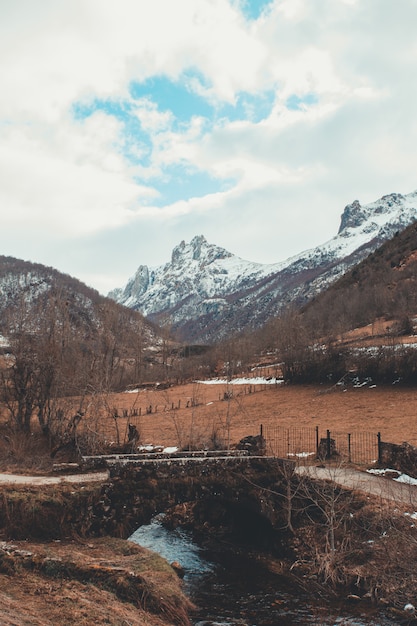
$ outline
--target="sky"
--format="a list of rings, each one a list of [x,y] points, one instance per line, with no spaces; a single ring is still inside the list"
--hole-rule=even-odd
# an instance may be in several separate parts
[[[0,0],[0,254],[46,264],[82,280],[102,293],[123,286],[139,265],[157,266],[169,261],[173,247],[198,235],[249,261],[273,264],[326,241],[337,233],[343,208],[357,198],[363,205],[393,191],[405,194],[417,190],[417,0],[174,0]]]

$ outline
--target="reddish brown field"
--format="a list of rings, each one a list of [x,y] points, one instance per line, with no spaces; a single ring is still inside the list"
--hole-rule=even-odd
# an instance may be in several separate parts
[[[259,433],[260,425],[271,426],[319,428],[320,436],[324,436],[327,429],[342,432],[380,432],[384,441],[396,443],[408,442],[417,446],[417,389],[394,387],[331,389],[321,386],[299,386],[281,385],[277,386],[221,385],[196,383],[174,387],[164,391],[144,390],[134,393],[115,394],[107,399],[107,404],[117,409],[119,415],[126,411],[130,417],[117,419],[121,440],[125,437],[127,422],[136,424],[141,435],[141,442],[171,446],[185,445],[190,442],[205,445],[214,436],[227,439],[228,422],[230,426],[230,443],[235,443],[245,436]],[[106,438],[116,440],[115,420],[108,416],[100,425],[106,432]],[[224,394],[232,390],[233,396],[230,400],[224,400]]]

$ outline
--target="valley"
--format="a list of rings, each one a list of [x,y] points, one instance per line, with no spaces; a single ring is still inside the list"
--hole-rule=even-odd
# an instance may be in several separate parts
[[[259,434],[261,425],[266,429],[285,428],[309,429],[312,433],[317,427],[322,438],[328,430],[340,433],[381,433],[382,441],[399,444],[405,442],[417,447],[417,388],[398,385],[383,386],[367,384],[363,386],[345,385],[318,385],[250,384],[250,378],[244,378],[244,384],[206,384],[199,382],[173,386],[163,390],[145,389],[135,392],[107,394],[91,406],[78,427],[78,434],[81,438],[89,436],[90,445],[97,453],[109,447],[115,449],[126,444],[128,435],[128,424],[134,424],[139,434],[139,445],[147,446],[207,449],[236,444],[246,436]],[[53,463],[65,461],[70,453],[65,449],[52,459],[46,449],[43,457],[40,448],[35,461],[31,449],[36,448],[32,439],[27,447],[23,444],[11,454],[8,444],[3,440],[0,444],[0,471],[16,471],[16,468],[31,470],[35,467],[51,468]],[[73,399],[73,410],[77,408],[79,399]]]
[[[392,194],[364,207],[355,201],[344,210],[338,235],[327,244],[271,267],[242,261],[199,236],[174,248],[170,264],[154,269],[142,265],[125,289],[105,298],[74,279],[49,268],[7,257],[0,257],[0,472],[37,476],[30,484],[2,484],[0,571],[6,592],[0,595],[0,614],[6,625],[51,624],[43,615],[48,588],[58,611],[68,609],[67,624],[111,624],[187,625],[193,609],[172,569],[124,542],[114,543],[114,537],[127,537],[134,524],[147,524],[157,512],[164,512],[168,531],[186,527],[221,562],[226,544],[232,561],[244,554],[249,573],[247,583],[264,608],[257,618],[253,602],[244,613],[226,607],[232,624],[273,624],[283,605],[290,624],[292,602],[285,595],[272,601],[274,617],[270,621],[269,594],[257,589],[249,564],[266,562],[265,581],[274,588],[278,574],[298,583],[302,599],[317,593],[300,623],[321,623],[331,595],[342,602],[354,592],[362,624],[378,624],[381,607],[387,623],[412,623],[402,608],[417,592],[417,580],[402,558],[414,549],[413,504],[364,495],[350,483],[344,487],[307,473],[329,459],[331,468],[348,462],[364,469],[383,459],[382,453],[403,454],[414,477],[417,441],[417,314],[415,194]],[[104,454],[148,453],[143,468],[131,463],[112,474],[98,473],[95,483],[82,476],[82,469],[103,468]],[[310,465],[305,473],[266,469],[257,452],[285,459],[281,468]],[[248,462],[224,472],[235,447]],[[151,563],[142,576],[129,570],[132,561]],[[62,473],[69,469],[81,471],[78,480],[66,483]],[[26,600],[15,589],[18,575],[26,592]],[[142,309],[136,297],[139,292],[151,300]],[[167,454],[179,455],[176,474]],[[170,598],[168,606],[157,590],[161,584]],[[196,451],[204,451],[197,463],[187,461]],[[238,599],[241,579],[239,570],[235,582]],[[282,461],[264,459],[278,468]],[[217,601],[209,593],[208,608]]]
[[[417,626],[417,198],[416,47],[417,1],[200,0],[106,1],[0,0],[1,48],[0,159],[0,626]]]

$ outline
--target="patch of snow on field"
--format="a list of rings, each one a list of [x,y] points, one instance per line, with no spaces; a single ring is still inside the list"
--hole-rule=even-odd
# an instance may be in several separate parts
[[[230,380],[219,378],[204,380],[194,381],[201,384],[213,384],[236,385],[270,385],[283,384],[284,380],[275,378],[256,377],[251,378],[238,378]]]
[[[279,378],[271,377],[250,377],[246,378],[245,377],[241,378],[237,378],[230,380],[223,378],[216,378],[204,380],[199,380],[193,381],[194,383],[205,384],[209,385],[210,384],[239,385],[274,385],[283,384],[284,380]],[[124,393],[138,393],[146,391],[156,391],[159,389],[157,387],[154,389],[146,389],[140,388],[130,389],[126,389]]]
[[[163,451],[163,446],[161,446],[150,444],[145,444],[137,447],[137,452],[140,453],[159,453]]]
[[[282,363],[270,363],[272,364],[263,365],[259,365],[252,367],[250,371],[254,372],[257,370],[264,370],[279,369],[281,366],[282,368]]]
[[[288,457],[306,458],[311,456],[315,456],[316,454],[316,452],[302,452],[298,453],[288,453]]]

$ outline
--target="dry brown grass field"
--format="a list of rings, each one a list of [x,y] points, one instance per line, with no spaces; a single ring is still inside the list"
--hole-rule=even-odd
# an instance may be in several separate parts
[[[228,439],[232,445],[245,436],[259,434],[261,423],[266,427],[319,427],[320,436],[325,436],[326,430],[344,432],[381,432],[382,440],[395,443],[407,442],[417,446],[417,389],[396,386],[384,387],[345,388],[320,386],[276,385],[234,385],[194,383],[172,387],[166,390],[142,390],[132,393],[113,394],[105,399],[107,406],[115,408],[120,416],[127,413],[128,417],[117,417],[117,424],[121,441],[125,438],[128,423],[134,423],[140,432],[141,443],[168,446],[183,446],[189,443],[206,445],[214,438]],[[94,427],[105,433],[105,439],[115,441],[116,434],[115,419],[104,415]],[[85,423],[84,428],[94,418],[90,416]]]

